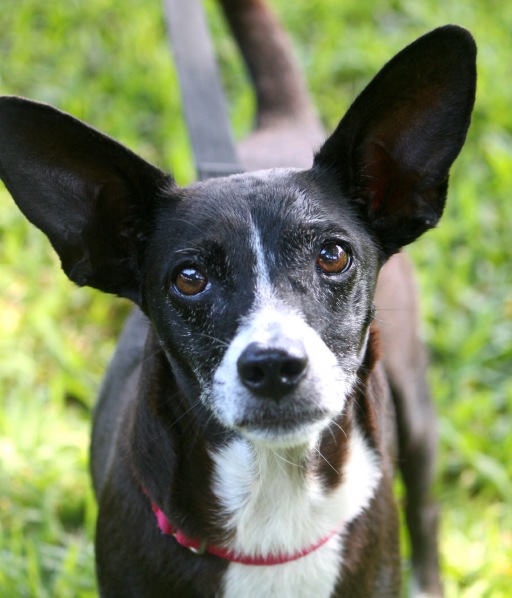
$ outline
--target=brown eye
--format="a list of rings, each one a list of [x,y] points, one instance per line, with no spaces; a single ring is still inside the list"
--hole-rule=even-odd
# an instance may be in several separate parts
[[[334,242],[329,242],[323,246],[317,257],[316,264],[321,270],[323,272],[327,274],[336,274],[341,273],[347,270],[351,263],[351,259],[350,255],[342,245]]]
[[[180,294],[188,296],[196,295],[204,291],[208,284],[208,279],[200,270],[194,267],[185,267],[177,273],[174,283],[174,285]]]

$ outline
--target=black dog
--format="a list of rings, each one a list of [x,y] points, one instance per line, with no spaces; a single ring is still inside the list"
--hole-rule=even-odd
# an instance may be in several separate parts
[[[391,60],[364,90],[318,152],[310,169],[278,169],[214,179],[179,189],[171,177],[83,123],[48,106],[15,97],[0,99],[0,175],[26,217],[47,234],[71,280],[131,299],[143,310],[134,312],[121,339],[96,410],[91,464],[99,503],[97,562],[101,596],[370,597],[398,596],[400,584],[397,519],[392,490],[396,437],[393,401],[401,389],[422,387],[405,363],[392,363],[401,350],[379,360],[374,298],[379,271],[387,259],[439,221],[445,202],[449,169],[464,143],[475,94],[475,47],[470,34],[450,25],[423,36]],[[422,512],[411,506],[408,518],[419,527],[412,530],[418,592],[441,592],[426,551],[413,535],[427,535]],[[397,401],[399,456],[416,433],[407,429],[411,412],[431,412]],[[417,480],[408,491],[424,501],[426,489]],[[411,478],[426,465],[417,460],[403,469]],[[255,142],[263,153],[268,130],[262,125]],[[427,401],[423,391],[408,401]],[[397,337],[406,341],[407,329]]]

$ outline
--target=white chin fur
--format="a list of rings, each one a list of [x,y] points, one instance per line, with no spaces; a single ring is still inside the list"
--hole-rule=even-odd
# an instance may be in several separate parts
[[[239,430],[240,434],[255,445],[263,448],[276,449],[297,448],[303,446],[310,446],[317,443],[319,437],[322,431],[328,424],[330,420],[326,419],[310,424],[305,424],[289,430],[280,430],[256,429],[244,428]]]

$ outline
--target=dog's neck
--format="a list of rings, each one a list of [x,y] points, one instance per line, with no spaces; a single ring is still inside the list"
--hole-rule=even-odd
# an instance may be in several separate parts
[[[378,415],[366,392],[369,375],[376,357],[374,335],[372,333],[360,374],[360,380],[341,416],[324,430],[319,437],[299,447],[277,448],[254,443],[233,432],[226,432],[211,419],[208,423],[197,420],[193,401],[184,398],[178,388],[168,360],[159,347],[157,339],[151,334],[146,351],[154,357],[142,383],[147,400],[139,403],[132,436],[136,478],[171,522],[187,536],[206,539],[214,545],[229,546],[242,554],[294,554],[316,543],[354,518],[370,501],[380,476],[380,449],[373,423]]]
[[[232,545],[241,552],[270,554],[275,553],[294,553],[328,535],[335,529],[341,529],[367,505],[380,478],[378,458],[358,430],[341,427],[336,434],[334,425],[329,432],[337,436],[339,452],[334,466],[324,453],[322,443],[308,447],[298,459],[296,451],[275,450],[265,447],[258,447],[243,438],[235,439],[220,449],[211,453],[214,463],[213,490],[225,516],[225,526],[233,533]],[[338,484],[331,484],[335,475]]]

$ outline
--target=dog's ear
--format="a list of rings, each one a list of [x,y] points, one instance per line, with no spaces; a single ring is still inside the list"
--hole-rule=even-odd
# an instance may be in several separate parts
[[[77,284],[90,286],[138,301],[140,297],[139,285],[141,256],[150,225],[152,208],[159,193],[172,183],[172,179],[119,144],[72,117],[46,105],[15,97],[2,97],[0,101],[0,177],[26,217],[46,234],[60,257],[64,271]]]
[[[386,255],[390,255],[438,223],[444,209],[449,170],[465,141],[474,102],[476,82],[476,46],[470,34],[464,29],[454,26],[444,26],[423,36],[395,56],[376,76],[357,98],[332,135],[316,155],[313,168],[321,172],[332,171],[344,191],[357,206],[376,234]]]

